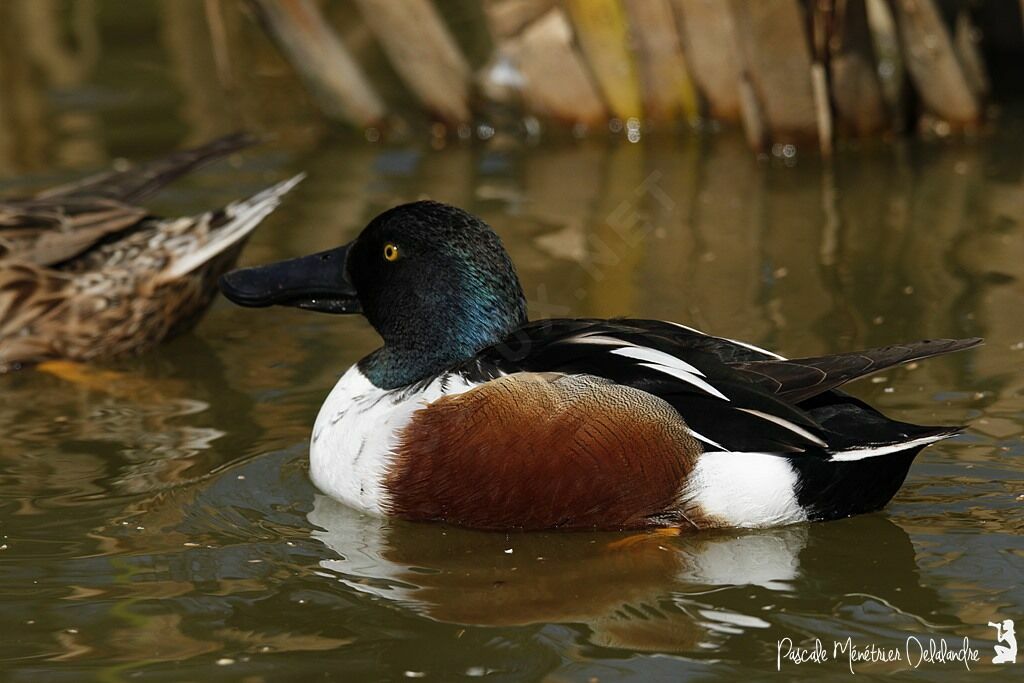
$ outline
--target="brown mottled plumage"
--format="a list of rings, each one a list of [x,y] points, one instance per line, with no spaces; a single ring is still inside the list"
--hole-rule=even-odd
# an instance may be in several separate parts
[[[465,393],[442,398],[415,412],[402,434],[386,487],[392,514],[412,520],[441,520],[468,527],[488,529],[611,528],[627,529],[669,524],[691,526],[675,512],[678,493],[701,450],[672,406],[654,395],[588,375],[516,373],[484,384]]]
[[[103,174],[41,193],[30,199],[0,200],[0,373],[50,358],[82,360],[140,350],[189,326],[203,312],[216,293],[216,278],[232,266],[247,236],[299,179],[292,179],[225,208],[190,217],[163,219],[150,217],[133,203],[187,172],[253,142],[247,135],[234,135],[127,170]]]

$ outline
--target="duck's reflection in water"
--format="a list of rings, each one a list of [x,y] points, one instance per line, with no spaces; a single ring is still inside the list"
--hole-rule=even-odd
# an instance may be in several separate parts
[[[483,626],[506,626],[545,623],[585,624],[590,630],[590,644],[620,648],[679,652],[718,648],[732,635],[773,627],[777,606],[798,610],[805,600],[819,610],[823,599],[863,594],[869,584],[877,591],[879,573],[884,573],[891,591],[878,599],[911,613],[935,608],[937,595],[920,586],[914,550],[907,533],[882,516],[869,516],[837,523],[671,537],[656,532],[632,536],[604,533],[492,533],[383,520],[359,514],[319,494],[307,518],[319,529],[312,534],[341,557],[320,561],[324,576],[335,578],[348,587],[441,622]],[[820,552],[827,542],[830,553]]]

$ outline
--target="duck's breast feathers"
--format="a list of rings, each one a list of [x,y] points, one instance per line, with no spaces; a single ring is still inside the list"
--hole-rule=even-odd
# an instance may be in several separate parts
[[[659,524],[684,524],[675,505],[683,481],[695,465],[701,449],[673,407],[652,394],[593,376],[531,373],[516,373],[489,381],[461,394],[443,397],[416,411],[399,435],[395,456],[385,481],[388,512],[410,519],[439,520],[479,528],[636,528]]]

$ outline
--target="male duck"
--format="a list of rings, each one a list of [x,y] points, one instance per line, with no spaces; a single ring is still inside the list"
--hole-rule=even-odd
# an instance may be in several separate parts
[[[436,520],[483,529],[597,529],[756,527],[838,518],[883,508],[901,486],[913,458],[926,445],[958,433],[961,427],[925,427],[894,421],[835,388],[851,380],[897,364],[976,346],[980,339],[926,341],[831,356],[789,360],[751,345],[705,334],[672,322],[630,319],[560,319],[528,322],[523,292],[513,266],[497,235],[481,220],[452,206],[424,201],[396,207],[376,217],[351,244],[302,258],[234,271],[220,279],[226,297],[243,306],[285,305],[332,313],[363,313],[385,343],[343,374],[320,410],[311,439],[311,478],[325,493],[363,511],[415,520]]]
[[[183,174],[253,143],[251,136],[236,134],[125,170],[106,173],[27,198],[0,199],[0,373],[56,357],[81,360],[139,350],[181,331],[197,320],[214,296],[216,279],[233,266],[248,235],[278,204],[282,195],[299,181],[297,177],[224,208],[190,217],[158,219],[134,204]]]

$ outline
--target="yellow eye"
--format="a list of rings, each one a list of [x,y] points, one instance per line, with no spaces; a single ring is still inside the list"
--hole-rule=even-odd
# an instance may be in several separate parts
[[[399,257],[399,250],[397,246],[391,243],[387,243],[384,248],[384,257],[387,261],[392,262],[396,261]]]

